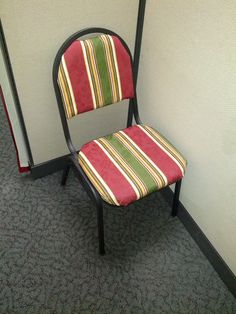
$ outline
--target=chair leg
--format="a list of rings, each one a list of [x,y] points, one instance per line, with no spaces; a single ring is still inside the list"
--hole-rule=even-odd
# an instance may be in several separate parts
[[[104,255],[105,253],[104,236],[104,232],[103,215],[103,206],[104,205],[101,204],[97,205],[97,215],[98,233],[99,247],[99,251],[100,255]]]
[[[182,180],[180,180],[176,182],[175,186],[174,199],[173,197],[172,211],[171,215],[174,217],[175,216],[178,214],[179,198],[180,193],[181,183]]]
[[[66,183],[68,176],[70,168],[69,164],[67,167],[66,165],[66,167],[63,171],[61,182],[61,184],[63,187]]]

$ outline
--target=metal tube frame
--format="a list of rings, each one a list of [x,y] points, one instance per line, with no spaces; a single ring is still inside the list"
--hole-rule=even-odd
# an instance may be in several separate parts
[[[60,91],[57,80],[58,76],[58,71],[61,58],[67,48],[71,45],[73,41],[83,36],[91,34],[96,34],[100,33],[112,35],[117,36],[127,51],[130,57],[132,64],[133,77],[135,82],[134,91],[134,98],[130,99],[129,106],[127,123],[127,127],[131,126],[133,118],[137,124],[142,124],[141,120],[139,116],[138,105],[136,93],[136,80],[134,76],[134,65],[131,53],[126,43],[119,35],[112,31],[105,28],[95,27],[84,29],[75,33],[66,40],[62,45],[58,51],[54,61],[53,68],[53,83],[60,115],[64,133],[67,145],[71,154],[68,158],[68,165],[63,172],[62,180],[61,181],[61,185],[65,185],[68,175],[71,166],[77,177],[96,206],[97,210],[98,240],[99,238],[99,253],[104,256],[105,252],[104,237],[103,212],[103,201],[100,195],[88,178],[79,164],[78,159],[78,153],[75,148],[72,142],[62,99]],[[174,203],[178,203],[179,190],[180,186],[178,185],[177,193],[175,194]],[[175,207],[175,211],[171,211],[176,213],[176,205]]]
[[[144,20],[146,3],[146,0],[140,0],[139,2],[138,15],[136,30],[135,45],[133,63],[133,77],[135,89],[136,90],[138,74],[139,63],[141,48],[142,37]],[[131,101],[129,104],[128,116],[127,123],[127,127],[131,126],[132,125],[133,115],[133,104]]]
[[[180,191],[181,187],[182,180],[180,180],[176,182],[175,187],[174,196],[173,198],[172,211],[171,215],[174,217],[175,216],[178,214],[179,200]]]

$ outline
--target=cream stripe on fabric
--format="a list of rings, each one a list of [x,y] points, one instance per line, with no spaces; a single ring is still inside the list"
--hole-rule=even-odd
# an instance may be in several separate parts
[[[80,41],[83,53],[83,55],[85,63],[87,73],[89,81],[91,93],[92,94],[93,106],[95,110],[96,108],[96,101],[95,96],[94,89],[93,85],[90,71],[87,58],[86,49],[84,45],[83,41]]]
[[[64,84],[60,68],[59,67],[58,76],[58,83],[60,88],[60,92],[61,90],[63,100],[64,108],[65,109],[67,118],[71,118],[72,116],[72,115],[69,109],[69,106],[65,105],[70,101],[68,101],[68,97],[64,90],[65,90],[64,85]]]
[[[66,77],[69,89],[71,97],[74,110],[75,115],[79,113],[78,112],[74,96],[74,93],[72,88],[70,79],[67,68],[64,57],[64,55],[63,55],[61,60],[62,62],[63,67],[65,75],[66,75]]]
[[[110,41],[112,47],[115,64],[117,77],[119,92],[120,101],[122,98],[122,92],[120,78],[118,64],[117,59],[116,52],[112,36],[108,35],[108,37]]]
[[[94,141],[103,151],[116,167],[126,179],[129,182],[133,189],[137,197],[138,200],[141,196],[138,190],[135,185],[134,185],[132,181],[124,171],[110,155],[102,145],[96,140],[94,140]]]
[[[177,165],[180,169],[182,173],[183,176],[184,174],[184,170],[182,166],[180,164],[168,151],[146,131],[141,125],[137,125],[138,127],[142,129],[142,131],[146,133],[149,137],[150,138],[164,151],[165,151],[165,152]],[[175,153],[177,152],[173,152],[173,148],[169,147],[170,149],[174,154],[179,156],[179,155]],[[163,140],[166,145],[166,143],[163,138],[162,140],[162,142]]]
[[[62,63],[60,63],[58,75],[59,85],[64,101],[64,107],[67,113],[68,113],[67,118],[72,118],[74,113],[72,101],[69,90],[68,84],[67,84],[65,75],[63,65],[62,67]]]
[[[144,151],[142,151],[138,145],[125,133],[122,131],[121,131],[117,133],[117,136],[120,132],[126,139],[131,142],[134,147],[139,151],[140,155],[142,155],[144,157],[143,160],[145,162],[145,159],[149,161],[149,163],[153,166],[163,179],[165,183],[165,186],[168,185],[168,181],[165,175],[157,165],[146,155]],[[154,173],[152,169],[151,169],[147,163],[145,163],[148,169],[148,171],[154,175],[156,177],[155,171]],[[135,153],[135,152],[129,145],[128,149],[133,151],[132,152],[134,155]],[[160,186],[162,186],[161,182],[160,181]],[[125,141],[124,143],[123,141],[124,145],[126,145]]]
[[[111,197],[107,191],[99,180],[93,172],[92,170],[80,154],[78,156],[80,165],[85,172],[89,179],[100,194],[104,200],[111,204],[116,205]]]
[[[115,204],[118,206],[119,206],[119,204],[116,198],[113,193],[109,187],[102,178],[90,162],[84,154],[84,153],[80,151],[79,154],[86,162],[87,164],[91,169],[96,176],[99,180],[100,182],[107,191],[110,196]]]
[[[143,127],[148,129],[150,133],[154,134],[154,136],[155,136],[166,146],[177,156],[184,165],[186,164],[186,161],[177,149],[169,142],[154,129],[146,125],[144,126],[143,124]]]
[[[145,125],[144,128],[147,128],[150,133],[153,134],[154,137],[157,137],[160,142],[163,143],[164,147],[165,145],[167,150],[168,149],[174,154],[173,158],[176,158],[176,162],[178,162],[183,170],[183,174],[184,173],[186,166],[186,161],[174,146],[170,143],[156,131],[150,127]]]

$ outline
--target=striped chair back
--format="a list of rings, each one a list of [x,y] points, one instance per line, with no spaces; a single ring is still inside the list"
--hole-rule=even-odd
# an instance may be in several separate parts
[[[129,54],[118,37],[109,35],[102,34],[85,40],[75,40],[65,51],[61,58],[58,73],[58,83],[62,98],[67,119],[71,118],[76,115],[85,112],[118,102],[124,99],[134,98],[134,91],[132,69],[132,63]]]

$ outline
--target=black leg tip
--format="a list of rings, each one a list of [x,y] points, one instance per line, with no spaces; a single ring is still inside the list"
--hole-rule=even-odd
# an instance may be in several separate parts
[[[105,249],[100,249],[99,252],[100,255],[103,256],[106,254],[105,251]]]

